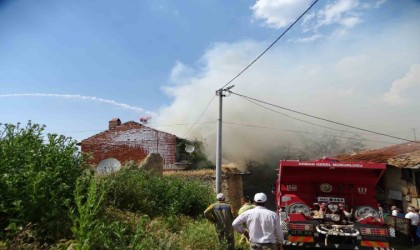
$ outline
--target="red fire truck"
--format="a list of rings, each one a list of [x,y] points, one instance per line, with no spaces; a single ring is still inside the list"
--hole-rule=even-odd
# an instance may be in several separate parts
[[[395,236],[395,230],[386,226],[383,222],[382,208],[380,208],[375,197],[375,188],[379,180],[384,173],[386,168],[385,164],[352,162],[340,162],[336,160],[326,158],[315,161],[280,161],[275,189],[277,209],[281,217],[283,229],[288,233],[284,245],[286,249],[374,249],[393,249],[388,242]]]

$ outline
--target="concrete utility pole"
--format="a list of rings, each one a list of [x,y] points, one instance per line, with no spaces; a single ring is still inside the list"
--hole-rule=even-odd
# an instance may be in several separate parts
[[[416,130],[417,129],[413,128],[414,140],[414,141],[418,141],[416,139]]]
[[[219,96],[219,115],[217,127],[217,133],[216,154],[216,174],[215,189],[217,194],[222,192],[221,183],[222,185],[222,131],[222,118],[223,97],[225,97],[224,92],[228,91],[235,86],[233,85],[225,89],[221,88],[223,89],[216,90],[216,95]]]

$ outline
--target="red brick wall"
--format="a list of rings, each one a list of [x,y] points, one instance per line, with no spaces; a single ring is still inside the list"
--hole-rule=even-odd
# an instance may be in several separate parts
[[[164,161],[164,168],[170,168],[171,165],[175,163],[176,151],[176,136],[165,132],[155,130],[134,122],[129,122],[121,125],[112,130],[108,130],[82,141],[81,146],[81,151],[84,153],[89,153],[94,157],[87,162],[96,166],[101,161],[108,158],[114,158],[118,160],[123,164],[129,161],[141,162],[148,154],[158,152],[162,157]]]

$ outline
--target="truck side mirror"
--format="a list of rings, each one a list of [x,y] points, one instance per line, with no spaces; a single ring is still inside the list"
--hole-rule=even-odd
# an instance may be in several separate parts
[[[272,183],[271,188],[271,192],[272,194],[276,194],[276,183]]]

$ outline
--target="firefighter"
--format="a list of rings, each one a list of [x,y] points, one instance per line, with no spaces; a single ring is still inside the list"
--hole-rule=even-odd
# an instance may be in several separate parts
[[[338,212],[340,216],[340,218],[343,224],[345,224],[349,222],[352,215],[352,210],[349,212],[346,210],[344,204],[340,203],[339,202],[338,207],[339,207]]]
[[[324,216],[322,215],[321,215],[319,211],[320,211],[320,206],[319,204],[315,202],[314,204],[313,202],[313,209],[311,211],[311,215],[310,217],[314,219],[320,219]]]
[[[323,202],[324,203],[321,203],[319,210],[319,216],[322,218],[326,215],[327,211],[327,204]]]
[[[225,197],[223,193],[219,193],[216,197],[217,198],[217,202],[210,205],[204,212],[204,216],[215,225],[215,227],[219,242],[223,249],[235,250],[234,232],[232,226],[233,216],[230,204],[225,202]],[[227,245],[227,247],[222,247]]]
[[[239,215],[246,211],[250,209],[255,208],[255,205],[252,204],[250,199],[249,196],[245,196],[241,198],[242,207],[239,209],[238,214]]]
[[[246,211],[250,209],[256,208],[254,207],[256,206],[252,204],[250,199],[249,196],[243,196],[241,199],[242,206],[239,210],[238,213],[238,215],[240,215]],[[239,242],[242,243],[244,242],[248,242],[248,239],[243,235],[242,234]]]

